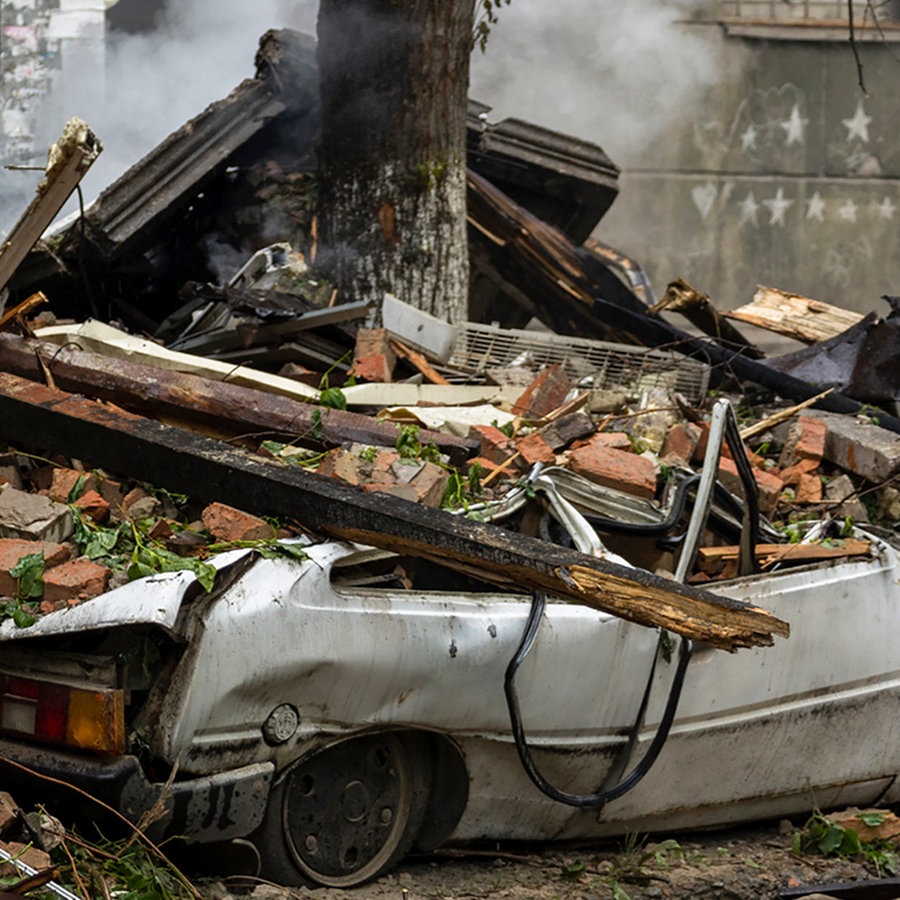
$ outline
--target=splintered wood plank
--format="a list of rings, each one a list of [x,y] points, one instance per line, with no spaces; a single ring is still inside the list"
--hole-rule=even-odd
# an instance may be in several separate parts
[[[790,337],[807,344],[811,344],[828,339],[842,333],[863,319],[864,315],[820,301],[771,287],[759,286],[752,302],[723,315]]]
[[[45,368],[51,372],[56,387],[96,399],[110,401],[126,409],[179,425],[230,437],[275,438],[318,450],[354,443],[393,447],[400,434],[400,425],[352,412],[329,408],[238,385],[88,352],[69,345],[61,347],[34,339],[0,333],[0,370],[33,380],[43,380]],[[460,465],[479,447],[476,441],[434,431],[422,430],[421,440],[434,443],[455,465]]]
[[[224,443],[0,372],[0,439],[81,458],[121,476],[132,476],[170,490],[186,493],[199,502],[222,501],[251,513],[296,521],[313,531],[423,558],[477,574],[481,579],[521,592],[538,590],[651,627],[661,627],[723,649],[770,645],[774,635],[788,637],[789,626],[761,608],[662,578],[644,570],[623,567],[560,546],[379,493],[366,493],[333,480],[236,450]]]
[[[818,543],[774,544],[757,544],[756,549],[756,557],[762,567],[767,567],[781,562],[800,563],[858,556],[868,556],[871,552],[871,541],[847,539]],[[735,545],[699,548],[697,556],[697,564],[702,571],[710,573],[717,572],[725,562],[737,560],[741,549]]]

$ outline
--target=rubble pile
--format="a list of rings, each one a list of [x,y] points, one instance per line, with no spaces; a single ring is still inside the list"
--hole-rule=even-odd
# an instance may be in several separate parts
[[[125,449],[112,455],[91,453],[108,407],[212,437],[246,453],[333,480],[361,494],[385,496],[537,534],[528,516],[503,513],[505,498],[533,488],[542,472],[562,481],[580,516],[618,496],[647,508],[626,514],[684,523],[685,482],[714,463],[732,524],[704,537],[689,570],[677,573],[677,547],[608,534],[590,554],[626,560],[668,579],[701,583],[736,575],[742,503],[761,515],[766,547],[799,540],[798,521],[831,521],[821,538],[831,542],[857,522],[894,527],[898,517],[895,375],[880,365],[877,390],[847,363],[842,334],[858,349],[875,339],[882,359],[896,340],[895,316],[864,318],[770,288],[729,317],[769,327],[809,344],[800,363],[769,361],[706,297],[681,280],[672,281],[659,304],[640,265],[588,235],[615,196],[616,169],[599,148],[519,121],[487,124],[488,108],[472,103],[469,124],[472,321],[445,323],[386,295],[380,308],[339,297],[308,262],[316,256],[312,166],[316,117],[314,48],[305,37],[279,31],[262,39],[256,76],[183,126],[104,192],[83,220],[34,245],[41,230],[101,148],[83,122],[63,181],[51,172],[0,256],[12,295],[0,322],[0,391],[16,399],[10,419],[49,402],[30,382],[53,388],[60,406],[90,397],[100,405],[74,411],[75,418],[100,428],[79,454],[72,428],[51,422],[41,441],[34,427],[5,428],[6,451],[0,471],[0,590],[7,614],[21,622],[106,592],[124,579],[159,569],[193,566],[236,541],[267,542],[316,530],[316,522],[256,508],[244,532],[209,525],[210,510],[240,502],[207,486],[177,485],[149,480]],[[707,451],[713,396],[729,393],[744,423],[740,453],[750,464],[734,459],[735,441],[720,438],[721,453]],[[791,372],[809,373],[817,344],[828,348],[830,389],[798,380]],[[708,338],[682,332],[662,315],[681,313]],[[763,566],[787,564],[784,550],[758,556]],[[194,240],[185,243],[169,225],[177,218]],[[156,177],[174,165],[184,175],[175,182]],[[792,560],[814,559],[809,547]]]

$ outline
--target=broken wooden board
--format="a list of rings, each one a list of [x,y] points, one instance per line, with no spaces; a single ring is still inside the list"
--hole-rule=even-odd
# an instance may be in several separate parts
[[[199,502],[223,501],[248,512],[301,522],[304,527],[330,536],[419,557],[476,574],[481,578],[519,592],[537,590],[651,627],[660,627],[725,650],[772,644],[774,635],[788,637],[790,626],[760,608],[664,579],[641,569],[623,567],[557,545],[377,493],[369,494],[294,467],[279,465],[212,440],[5,373],[0,373],[0,438],[21,445],[78,457],[123,476],[130,476],[190,496]]]
[[[798,340],[808,345],[834,337],[862,320],[863,315],[830,304],[778,289],[759,285],[752,302],[722,315]]]
[[[758,359],[764,356],[763,352],[749,341],[718,311],[710,298],[694,288],[681,278],[668,283],[667,289],[662,299],[650,308],[649,312],[655,315],[665,311],[680,313],[699,329],[722,344],[743,350],[751,358]]]
[[[42,382],[46,366],[58,388],[114,403],[126,409],[187,427],[200,426],[224,437],[248,436],[257,440],[276,439],[319,450],[354,443],[394,448],[401,427],[356,413],[324,407],[220,381],[97,355],[68,344],[62,347],[32,339],[0,334],[0,370]],[[456,465],[460,465],[479,448],[478,442],[438,432],[422,431],[419,438],[425,443],[432,443]]]
[[[85,122],[73,117],[66,125],[60,138],[50,149],[45,175],[39,184],[34,198],[0,247],[0,291],[12,278],[19,266],[47,228],[85,175],[102,150],[100,142]]]
[[[778,563],[807,563],[825,560],[859,556],[867,556],[871,554],[871,541],[847,539],[824,542],[785,544],[757,544],[755,550],[756,559],[763,569]],[[697,565],[703,571],[709,573],[718,572],[724,563],[737,560],[740,554],[740,546],[730,546],[708,547],[700,548],[697,553]]]

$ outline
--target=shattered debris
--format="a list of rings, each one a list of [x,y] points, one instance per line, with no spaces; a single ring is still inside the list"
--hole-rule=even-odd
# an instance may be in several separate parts
[[[189,122],[105,191],[79,222],[41,240],[47,212],[30,206],[19,238],[0,255],[0,286],[9,280],[14,300],[0,325],[0,755],[110,790],[109,800],[131,819],[160,808],[147,833],[198,842],[251,840],[259,863],[281,840],[293,793],[314,782],[359,784],[358,758],[386,759],[380,825],[366,824],[360,854],[317,868],[318,835],[295,823],[307,881],[350,887],[388,868],[409,848],[486,836],[527,838],[720,825],[746,815],[781,815],[804,808],[810,773],[759,752],[763,785],[753,756],[772,723],[796,728],[802,760],[871,703],[881,723],[897,696],[881,677],[899,667],[891,644],[859,659],[849,644],[857,624],[876,642],[897,607],[900,452],[897,303],[884,321],[769,288],[735,314],[676,277],[659,303],[638,264],[588,236],[614,197],[616,169],[600,149],[516,120],[489,126],[485,109],[473,103],[469,120],[472,322],[443,323],[387,295],[380,309],[340,296],[316,274],[310,156],[317,125],[314,46],[302,36],[276,32],[263,37],[256,76]],[[817,786],[837,802],[846,781],[864,804],[890,793],[898,762],[884,739],[868,765],[847,768],[839,752],[826,756]],[[524,660],[544,616],[549,634],[524,672],[541,761],[568,790],[547,789],[530,758],[506,660]],[[768,360],[728,319],[768,325],[809,345],[800,352]],[[495,789],[528,802],[508,819],[494,812]],[[294,153],[273,149],[279,129],[292,129]],[[579,668],[565,693],[556,682],[572,656]],[[703,757],[717,778],[691,776],[689,761]],[[321,829],[344,821],[320,798]],[[558,806],[598,806],[603,812],[579,818]],[[682,331],[665,317],[682,314],[703,336]],[[60,319],[46,326],[33,315],[43,303]],[[100,151],[83,127],[75,146]],[[52,693],[59,721],[40,712]]]

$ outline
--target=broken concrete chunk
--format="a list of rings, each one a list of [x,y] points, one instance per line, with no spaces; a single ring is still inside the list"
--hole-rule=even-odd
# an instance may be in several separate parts
[[[596,432],[596,425],[591,416],[583,412],[575,412],[560,418],[542,427],[539,432],[546,443],[556,452],[560,451],[576,440],[589,437]]]
[[[856,522],[869,522],[868,515],[866,508],[858,498],[858,493],[852,481],[848,475],[842,474],[830,480],[824,489],[825,500],[839,505],[835,511],[835,515],[842,518],[849,517]]]
[[[57,542],[63,541],[70,537],[74,530],[74,523],[72,514],[68,507],[42,495],[29,493],[7,486],[0,494],[0,537]]]
[[[274,527],[263,519],[218,502],[214,502],[205,507],[202,514],[203,525],[217,541],[223,542],[253,540],[266,540],[276,537]]]
[[[822,413],[815,413],[826,423],[825,458],[846,471],[877,484],[888,480],[900,471],[900,436],[869,422],[863,422],[851,416]]]

